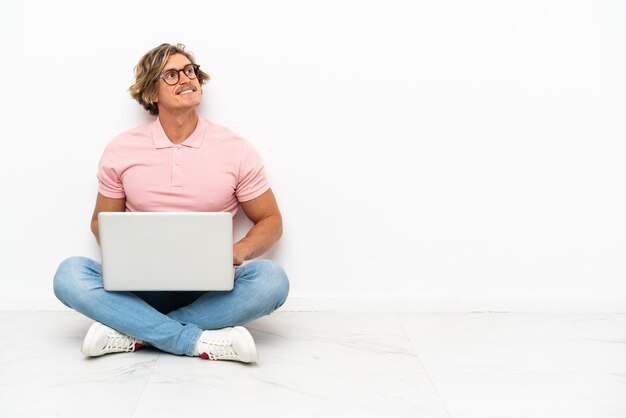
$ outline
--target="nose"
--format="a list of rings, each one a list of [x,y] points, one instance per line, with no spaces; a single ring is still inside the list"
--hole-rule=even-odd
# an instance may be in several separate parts
[[[180,69],[179,71],[178,69],[179,75],[179,83],[177,84],[187,84],[191,79],[185,74],[184,69]]]

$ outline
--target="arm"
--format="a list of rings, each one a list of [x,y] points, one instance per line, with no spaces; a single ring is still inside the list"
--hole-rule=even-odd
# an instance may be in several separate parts
[[[116,199],[106,197],[99,193],[98,193],[96,202],[91,222],[91,230],[99,245],[99,238],[98,215],[101,212],[121,212],[125,211],[126,207],[126,198]]]
[[[258,257],[271,248],[274,243],[279,240],[282,234],[282,218],[274,195],[271,189],[270,189],[258,197],[249,201],[240,203],[245,215],[255,224],[243,239],[234,244],[233,251],[233,265],[241,265],[243,261]]]

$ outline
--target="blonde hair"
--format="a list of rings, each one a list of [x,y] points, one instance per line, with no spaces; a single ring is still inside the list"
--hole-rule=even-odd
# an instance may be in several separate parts
[[[193,54],[185,50],[185,45],[179,43],[175,45],[165,43],[147,52],[139,61],[134,70],[135,74],[135,83],[129,89],[130,96],[134,99],[152,115],[158,115],[159,113],[157,104],[152,101],[157,91],[159,78],[165,67],[169,57],[175,54],[181,54],[185,56],[194,64],[196,64]],[[199,69],[197,79],[201,85],[206,84],[210,79],[209,75]]]

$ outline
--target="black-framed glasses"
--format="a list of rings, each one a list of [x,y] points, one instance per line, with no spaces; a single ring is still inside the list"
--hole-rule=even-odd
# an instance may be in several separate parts
[[[179,81],[179,73],[182,71],[188,79],[194,79],[198,77],[199,71],[200,66],[196,64],[187,64],[181,69],[172,69],[165,71],[161,74],[159,78],[163,80],[166,84],[171,85],[176,85]]]

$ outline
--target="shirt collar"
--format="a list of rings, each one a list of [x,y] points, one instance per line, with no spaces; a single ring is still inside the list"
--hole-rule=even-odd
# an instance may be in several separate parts
[[[189,137],[179,145],[195,148],[199,148],[205,136],[207,128],[207,122],[202,118],[198,116],[198,121],[195,129]],[[174,147],[174,145],[167,136],[160,122],[159,117],[152,123],[152,134],[154,145],[157,149]]]

